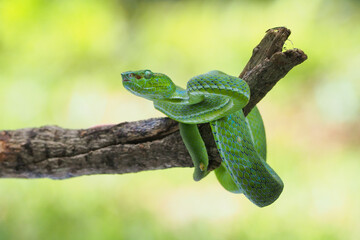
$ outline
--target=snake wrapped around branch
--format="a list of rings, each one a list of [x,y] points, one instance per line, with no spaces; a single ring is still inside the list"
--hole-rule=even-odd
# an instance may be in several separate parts
[[[123,84],[126,89],[136,95],[153,101],[155,108],[171,118],[179,122],[180,133],[194,163],[194,180],[199,181],[209,173],[207,169],[209,161],[207,151],[196,124],[209,123],[222,161],[221,166],[214,170],[217,178],[222,186],[227,190],[234,193],[242,193],[251,201],[259,207],[264,207],[274,202],[279,196],[283,189],[283,182],[266,161],[266,141],[264,125],[259,110],[255,106],[246,118],[241,110],[248,103],[250,96],[250,89],[246,82],[239,78],[228,75],[220,71],[213,71],[193,77],[188,81],[186,89],[176,86],[167,75],[160,73],[154,73],[148,69],[138,71],[130,71],[122,73]]]

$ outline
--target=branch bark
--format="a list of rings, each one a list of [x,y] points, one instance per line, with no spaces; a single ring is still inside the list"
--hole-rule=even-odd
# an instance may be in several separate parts
[[[65,129],[55,126],[46,126],[38,128],[23,129],[8,131],[0,131],[0,177],[15,178],[48,178],[61,179],[84,175],[99,174],[118,174],[176,167],[193,167],[191,159],[181,139],[178,129],[178,123],[168,118],[159,118],[133,122],[126,122],[118,124],[77,130]],[[283,46],[291,31],[283,26],[278,28],[269,29],[260,43],[254,48],[252,56],[239,77],[245,80],[250,85],[251,95],[249,103],[243,110],[246,115],[271,89],[283,77],[295,66],[305,61],[307,57],[301,49],[292,49],[282,52]],[[209,124],[201,124],[199,128],[208,151],[210,163],[210,169],[216,168],[221,162],[210,128]]]

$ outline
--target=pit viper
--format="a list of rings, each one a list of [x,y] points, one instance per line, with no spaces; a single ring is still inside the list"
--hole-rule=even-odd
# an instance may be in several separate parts
[[[227,190],[234,193],[242,193],[251,201],[259,207],[264,207],[274,202],[282,192],[284,186],[282,180],[266,162],[266,141],[264,125],[259,111],[256,106],[245,118],[242,109],[248,102],[250,97],[250,89],[247,83],[240,78],[228,75],[220,71],[213,71],[193,77],[187,83],[186,90],[178,86],[166,75],[161,73],[155,73],[150,70],[142,70],[138,71],[129,71],[122,73],[123,86],[132,93],[143,98],[153,101],[155,108],[171,118],[179,122],[180,133],[194,164],[194,180],[198,181],[206,176],[209,172],[207,168],[209,161],[207,151],[196,124],[210,123],[211,128],[222,163],[215,171],[216,176],[222,186]]]

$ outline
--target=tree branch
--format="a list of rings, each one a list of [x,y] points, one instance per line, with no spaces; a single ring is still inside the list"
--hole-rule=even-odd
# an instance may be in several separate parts
[[[118,124],[77,130],[64,129],[56,126],[46,126],[38,128],[23,129],[8,131],[0,131],[0,177],[25,178],[40,178],[44,177],[60,179],[84,175],[99,174],[117,174],[175,167],[193,167],[192,162],[179,133],[177,122],[168,118],[159,118],[133,122],[126,122]],[[290,34],[290,30],[283,27],[268,30],[265,36],[255,49],[248,63],[240,75],[249,85],[251,90],[251,97],[249,103],[243,110],[245,115],[270,91],[272,87],[294,67],[307,59],[303,51],[297,49],[293,49],[282,52],[283,45]],[[216,168],[221,162],[210,128],[208,124],[201,124],[199,128],[207,148],[210,161],[210,169]]]

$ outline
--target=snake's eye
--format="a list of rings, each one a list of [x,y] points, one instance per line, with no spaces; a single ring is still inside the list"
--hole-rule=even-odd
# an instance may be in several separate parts
[[[147,79],[150,79],[153,75],[153,74],[150,70],[146,70],[144,73],[144,77]]]

